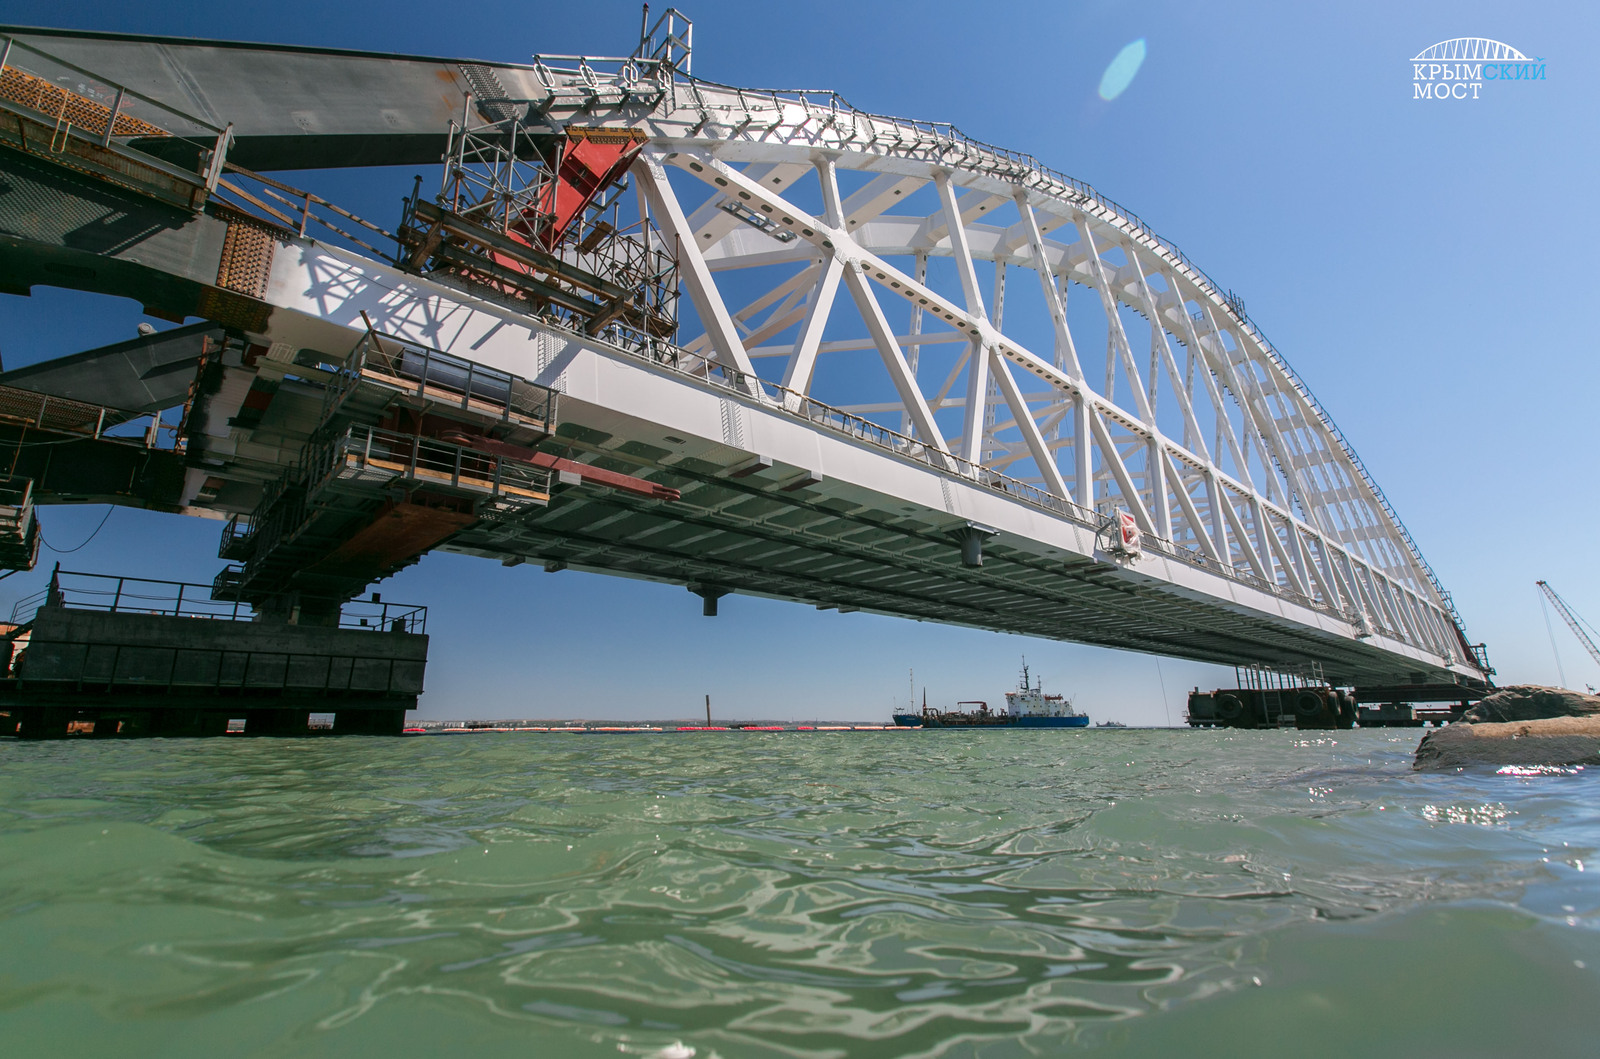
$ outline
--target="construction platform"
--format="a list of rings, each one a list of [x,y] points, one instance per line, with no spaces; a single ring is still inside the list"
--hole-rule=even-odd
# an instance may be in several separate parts
[[[44,592],[20,603],[0,637],[0,734],[26,738],[325,734],[399,735],[422,690],[428,646],[425,607],[384,603],[378,595],[316,612],[328,614],[324,624],[299,624],[300,606],[275,608],[291,620],[269,621],[247,603],[212,600],[209,586],[58,571]]]

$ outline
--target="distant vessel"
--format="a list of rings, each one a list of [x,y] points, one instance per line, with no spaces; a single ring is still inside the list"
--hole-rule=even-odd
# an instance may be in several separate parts
[[[1126,724],[1112,720],[1108,720],[1103,722],[1099,722],[1095,727],[1106,728],[1127,728]]]
[[[925,692],[921,712],[896,711],[893,720],[900,727],[946,728],[1082,728],[1089,724],[1089,716],[1075,710],[1070,700],[1061,695],[1045,695],[1040,682],[1030,682],[1029,668],[1024,660],[1019,688],[1006,693],[1007,710],[994,712],[984,701],[959,701],[954,710],[944,711],[928,707]]]

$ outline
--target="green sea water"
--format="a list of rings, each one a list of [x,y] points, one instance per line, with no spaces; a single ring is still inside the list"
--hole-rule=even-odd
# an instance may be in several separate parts
[[[1600,1053],[1599,775],[1417,775],[1408,770],[1418,731],[1060,731],[599,735],[493,734],[387,739],[0,742],[0,1050],[8,1057],[698,1057],[1143,1055],[1202,1056],[1588,1056]]]

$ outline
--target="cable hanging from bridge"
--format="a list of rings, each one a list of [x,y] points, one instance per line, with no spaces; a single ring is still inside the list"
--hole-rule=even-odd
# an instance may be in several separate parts
[[[64,549],[58,548],[50,544],[44,534],[41,521],[39,527],[39,538],[41,543],[50,550],[58,554],[69,554],[79,551],[92,542],[108,521],[115,508],[115,504],[108,504],[106,513],[93,532],[85,540],[75,547]]]

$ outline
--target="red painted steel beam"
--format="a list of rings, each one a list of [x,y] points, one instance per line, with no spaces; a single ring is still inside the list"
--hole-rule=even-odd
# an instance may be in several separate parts
[[[558,472],[564,471],[577,474],[587,483],[604,486],[647,498],[676,501],[682,498],[679,490],[620,472],[611,471],[486,437],[455,432],[448,432],[440,435],[441,440],[483,453],[490,454]]]
[[[568,127],[568,139],[554,167],[554,176],[539,204],[540,211],[553,218],[543,238],[548,248],[553,248],[563,240],[571,227],[601,193],[624,173],[641,149],[644,137],[635,130],[595,129]]]

